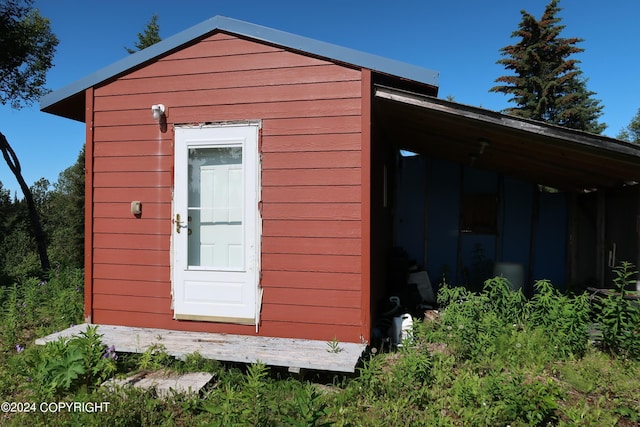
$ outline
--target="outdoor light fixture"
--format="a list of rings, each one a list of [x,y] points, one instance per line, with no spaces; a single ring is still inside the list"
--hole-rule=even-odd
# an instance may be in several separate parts
[[[478,142],[480,143],[479,155],[482,155],[487,147],[490,145],[490,141],[488,139],[484,138],[480,137],[482,138],[478,138]]]
[[[152,105],[151,109],[153,118],[155,121],[160,122],[160,121],[163,116],[165,112],[165,106],[162,104],[154,104],[156,105]]]

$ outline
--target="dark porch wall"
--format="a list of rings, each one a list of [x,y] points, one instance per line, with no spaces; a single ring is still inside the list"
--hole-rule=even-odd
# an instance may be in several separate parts
[[[578,194],[571,198],[569,204],[573,221],[571,228],[572,235],[571,272],[573,279],[571,284],[578,292],[589,286],[598,287],[612,287],[615,276],[613,269],[624,261],[632,263],[637,267],[640,263],[640,186],[633,185],[615,189],[604,189],[586,194]]]
[[[604,193],[605,203],[604,221],[605,225],[603,252],[605,269],[603,287],[613,287],[613,280],[617,277],[613,270],[624,261],[634,264],[637,268],[640,262],[639,256],[640,234],[640,186],[636,185],[609,190]]]
[[[93,128],[93,232],[92,321],[96,323],[245,334],[255,334],[255,326],[173,320],[171,306],[171,207],[173,179],[173,124],[261,119],[262,187],[262,284],[264,294],[259,335],[359,342],[364,333],[362,323],[362,228],[361,195],[362,93],[361,71],[256,42],[219,33],[181,49],[94,89],[93,111],[88,113],[86,125]],[[163,133],[151,117],[150,105],[158,103],[166,104],[168,127]],[[130,214],[130,201],[141,200],[144,208],[140,219]]]
[[[566,273],[567,206],[564,194],[539,192],[534,184],[508,177],[503,177],[494,172],[482,170],[445,161],[418,156],[399,158],[397,169],[397,186],[395,222],[395,245],[402,247],[421,265],[426,265],[432,282],[439,283],[444,273],[451,284],[470,284],[479,285],[484,277],[491,274],[495,261],[523,264],[525,280],[549,279],[558,286],[564,286]],[[462,191],[472,194],[483,194],[496,193],[498,198],[497,233],[459,233],[462,201]],[[533,241],[533,257],[531,251]]]

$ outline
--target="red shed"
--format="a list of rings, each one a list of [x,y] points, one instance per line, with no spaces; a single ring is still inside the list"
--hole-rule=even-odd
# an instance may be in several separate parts
[[[437,72],[228,18],[215,17],[42,98],[41,110],[86,123],[86,173],[85,314],[89,323],[178,330],[360,343],[369,342],[378,302],[388,294],[388,250],[398,242],[398,182],[403,179],[398,148],[409,149],[439,161],[431,170],[455,167],[454,178],[470,168],[480,168],[531,186],[543,184],[582,195],[584,189],[620,187],[639,180],[639,149],[615,140],[516,118],[437,99]],[[415,209],[425,209],[415,241],[424,249],[418,260],[429,266],[428,253],[439,247],[426,229],[436,230],[438,224],[429,225],[426,212],[438,209],[422,188],[415,198]],[[566,269],[574,275],[594,267],[570,265]],[[570,244],[565,258],[576,257]],[[456,219],[459,253],[462,241]],[[495,261],[505,260],[497,248]],[[637,240],[631,251],[637,259]],[[458,219],[459,207],[450,215]],[[604,260],[604,248],[596,255]]]

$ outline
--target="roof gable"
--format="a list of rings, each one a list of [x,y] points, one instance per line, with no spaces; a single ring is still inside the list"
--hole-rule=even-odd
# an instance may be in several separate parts
[[[40,100],[40,110],[76,120],[84,121],[84,109],[72,108],[76,104],[84,105],[84,90],[119,75],[214,32],[220,31],[283,47],[288,49],[371,70],[392,76],[436,87],[438,83],[438,73],[428,69],[308,38],[258,25],[221,16],[216,16],[123,59],[44,96]]]

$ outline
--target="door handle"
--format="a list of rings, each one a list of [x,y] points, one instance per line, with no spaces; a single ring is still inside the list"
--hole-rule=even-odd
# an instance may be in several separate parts
[[[176,230],[177,233],[180,233],[180,228],[182,227],[182,223],[180,219],[180,214],[178,213],[177,212],[175,220]]]

